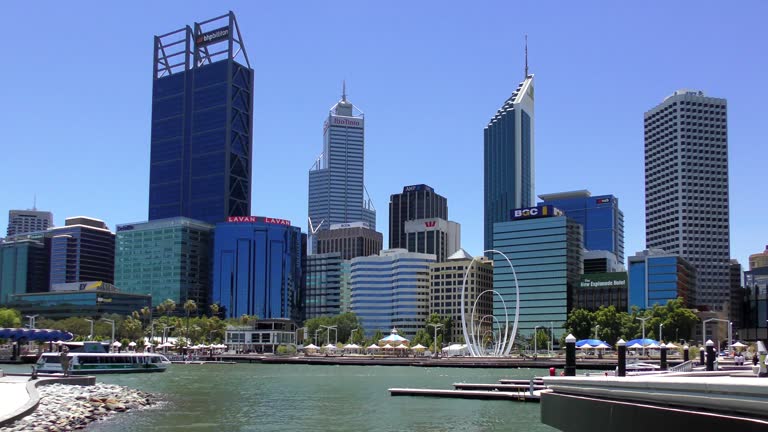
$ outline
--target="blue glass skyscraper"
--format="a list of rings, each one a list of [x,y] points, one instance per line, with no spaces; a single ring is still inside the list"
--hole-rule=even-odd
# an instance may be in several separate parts
[[[564,212],[567,217],[581,224],[584,229],[584,247],[588,250],[593,251],[600,250],[612,252],[617,258],[620,263],[624,263],[624,213],[619,209],[618,198],[612,195],[592,196],[590,192],[586,190],[577,191],[539,195],[541,201],[538,206],[552,205]]]
[[[244,314],[257,316],[262,319],[287,318],[299,321],[303,318],[304,271],[306,250],[306,235],[301,233],[300,227],[291,226],[290,221],[266,217],[230,217],[228,222],[217,224],[214,231],[213,285],[212,302],[218,304],[229,318],[239,317]]]
[[[376,230],[376,213],[366,195],[364,184],[364,114],[347,100],[345,89],[341,100],[332,107],[324,125],[323,140],[323,153],[316,161],[309,173],[308,214],[314,228],[325,230],[329,229],[331,224],[366,222],[371,230]]]
[[[252,149],[252,105],[254,73],[251,69],[234,13],[225,15],[155,37],[152,109],[151,155],[149,199],[149,220],[182,216],[210,223],[224,222],[229,216],[245,216],[250,214],[251,197]]]
[[[534,88],[533,84],[534,76],[528,74],[526,65],[526,76],[524,80],[496,113],[484,130],[484,246],[486,250],[493,248],[493,223],[508,221],[509,210],[534,206]]]

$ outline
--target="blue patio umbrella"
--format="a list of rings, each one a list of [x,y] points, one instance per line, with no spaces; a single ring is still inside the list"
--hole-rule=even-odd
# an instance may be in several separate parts
[[[13,329],[9,328],[0,328],[0,339],[5,339],[9,338]]]
[[[587,344],[593,347],[594,347],[601,344],[602,343],[608,345],[608,344],[603,341],[596,339],[584,339],[576,342],[576,347],[579,348],[584,345]]]
[[[635,344],[636,343],[644,346],[648,346],[654,343],[658,345],[661,344],[657,341],[652,339],[645,338],[647,339],[634,339],[626,342],[626,346],[630,346]]]

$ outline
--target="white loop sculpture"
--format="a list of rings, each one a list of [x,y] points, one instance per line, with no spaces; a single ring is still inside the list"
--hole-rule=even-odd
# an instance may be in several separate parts
[[[482,341],[478,341],[475,335],[475,310],[480,297],[488,293],[492,293],[500,298],[505,312],[505,320],[504,335],[502,339],[501,334],[501,329],[499,329],[499,341],[493,351],[491,357],[507,356],[511,350],[517,333],[520,308],[520,292],[515,270],[509,258],[502,252],[495,250],[487,250],[482,253],[497,253],[502,255],[509,265],[513,275],[516,291],[516,301],[514,321],[511,336],[509,333],[509,317],[506,302],[499,292],[492,289],[481,292],[475,299],[471,313],[469,329],[468,329],[466,317],[466,306],[465,302],[466,284],[469,273],[478,257],[473,258],[464,275],[461,293],[461,316],[463,333],[468,352],[474,357],[482,357],[489,356],[482,345]],[[483,316],[478,325],[482,327]],[[501,323],[494,317],[497,326]]]

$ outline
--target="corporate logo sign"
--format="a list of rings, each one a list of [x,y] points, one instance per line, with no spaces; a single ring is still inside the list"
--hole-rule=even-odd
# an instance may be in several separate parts
[[[355,128],[363,128],[364,123],[362,118],[342,117],[332,116],[330,119],[330,126],[341,126]]]
[[[418,184],[420,185],[415,185],[405,186],[403,189],[403,193],[418,191],[427,190],[431,192],[434,190],[430,187],[424,184]]]
[[[611,202],[610,198],[598,198],[600,199],[596,199],[596,204],[607,204]]]
[[[428,221],[424,222],[425,227],[430,228],[436,227],[437,221],[433,220],[432,221]]]
[[[133,225],[123,225],[121,226],[117,226],[117,232],[128,231],[135,229]]]
[[[253,223],[260,222],[279,225],[290,226],[291,224],[290,220],[276,218],[255,216],[231,216],[227,218],[227,222],[232,223]]]
[[[510,216],[512,220],[528,219],[535,218],[559,216],[563,215],[562,211],[551,205],[544,205],[535,207],[515,209],[510,211]]]
[[[580,288],[584,289],[589,288],[624,289],[627,289],[628,283],[628,276],[626,272],[608,272],[610,273],[605,273],[581,275],[580,280]]]
[[[197,46],[206,46],[220,41],[225,40],[229,37],[230,30],[228,26],[209,31],[201,34],[196,37],[195,42]]]

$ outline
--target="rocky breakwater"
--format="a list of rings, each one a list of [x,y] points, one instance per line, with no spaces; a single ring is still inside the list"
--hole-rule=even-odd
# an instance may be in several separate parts
[[[84,386],[57,384],[45,385],[37,388],[40,395],[40,402],[37,409],[29,415],[4,428],[0,428],[0,432],[13,431],[68,431],[86,428],[87,424],[104,418],[119,412],[145,408],[158,404],[159,400],[156,396],[140,391],[121,386],[98,383],[92,386]]]

